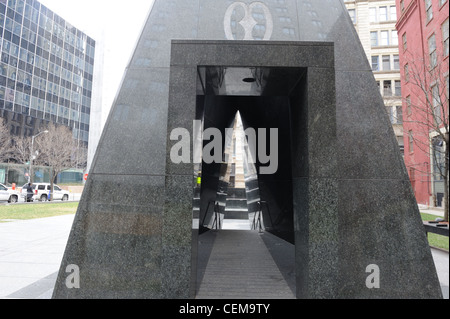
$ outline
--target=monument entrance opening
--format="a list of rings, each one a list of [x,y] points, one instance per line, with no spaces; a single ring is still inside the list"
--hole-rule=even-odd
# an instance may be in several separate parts
[[[200,228],[223,228],[223,222],[228,216],[243,217],[244,207],[251,215],[252,225],[264,220],[264,228],[293,243],[292,165],[291,158],[291,120],[290,115],[303,107],[301,101],[293,100],[290,95],[301,82],[306,73],[305,68],[286,68],[252,67],[241,68],[222,66],[198,67],[200,90],[205,93],[197,95],[197,119],[201,121],[203,136],[201,140],[203,159],[195,174],[201,176],[200,211]],[[296,140],[306,139],[306,133],[295,137]],[[236,168],[241,166],[238,160],[242,161],[242,173],[236,172]]]
[[[302,108],[300,101],[291,101],[290,94],[301,81],[307,70],[303,68],[291,68],[204,66],[198,68],[198,73],[197,118],[201,123],[203,159],[201,164],[195,167],[195,177],[201,176],[201,184],[196,184],[196,191],[199,216],[198,260],[199,264],[197,297],[213,298],[227,296],[285,298],[295,297],[295,270],[291,154],[291,108]],[[263,233],[267,231],[287,241]],[[212,228],[213,234],[203,234]],[[250,285],[242,284],[251,281]]]
[[[210,234],[205,235],[209,230],[222,228],[224,220],[231,212],[227,211],[227,196],[240,196],[245,199],[250,227],[267,233],[267,239],[262,241],[272,262],[285,270],[289,268],[296,277],[289,287],[299,299],[307,293],[308,264],[311,260],[305,248],[309,247],[310,222],[324,217],[320,212],[311,217],[310,189],[317,182],[312,178],[316,172],[310,168],[318,165],[311,162],[321,161],[322,175],[332,176],[334,172],[335,111],[333,46],[328,43],[315,46],[307,45],[298,50],[287,43],[255,43],[244,41],[173,41],[169,97],[169,134],[183,123],[184,127],[192,129],[192,165],[170,163],[168,170],[187,175],[194,169],[194,187],[191,271],[191,296],[197,295],[193,284],[202,286],[197,277],[207,278],[205,259],[211,258],[216,244],[205,244],[206,238],[219,240]],[[244,193],[231,186],[230,173],[233,169],[232,154],[242,154],[244,165]],[[326,187],[315,191],[314,200],[323,203],[334,199],[333,182]],[[277,240],[285,242],[290,248],[284,257],[271,248]],[[233,144],[233,128],[241,124],[244,134],[239,143]],[[331,225],[336,214],[335,205],[327,207],[328,218],[321,225]],[[335,252],[327,247],[322,257],[330,259]],[[180,142],[175,138],[169,142],[168,149]],[[227,237],[230,243],[238,237],[228,232]],[[225,272],[226,260],[222,260],[222,267]],[[334,247],[332,241],[322,244]],[[285,259],[283,265],[276,262]],[[249,244],[248,252],[253,250]]]

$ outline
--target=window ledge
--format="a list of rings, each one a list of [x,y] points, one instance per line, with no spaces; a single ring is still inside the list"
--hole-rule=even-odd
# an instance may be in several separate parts
[[[376,46],[371,46],[372,49],[381,49],[390,48],[395,49],[393,48],[398,48],[398,45],[378,45]]]
[[[372,72],[375,74],[384,74],[382,73],[395,74],[400,72],[400,70],[399,69],[396,69],[392,70],[377,70]]]
[[[389,20],[385,21],[382,21],[370,22],[370,25],[383,24],[394,24],[398,21],[396,20]]]

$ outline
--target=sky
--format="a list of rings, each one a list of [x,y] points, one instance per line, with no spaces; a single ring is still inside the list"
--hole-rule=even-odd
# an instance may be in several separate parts
[[[114,98],[123,75],[124,70],[133,52],[139,36],[149,11],[153,4],[153,0],[39,0],[44,5],[71,24],[85,33],[92,38],[97,41],[97,46],[104,42],[104,62],[103,81],[104,89],[103,103],[108,109]]]

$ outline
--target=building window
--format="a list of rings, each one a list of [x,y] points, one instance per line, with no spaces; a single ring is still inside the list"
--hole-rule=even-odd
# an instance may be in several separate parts
[[[447,0],[439,0],[440,7],[441,7],[445,4]]]
[[[356,13],[355,9],[349,9],[348,11],[351,19],[354,25],[355,23],[356,25],[357,20],[356,19]]]
[[[444,149],[445,149],[443,140],[441,136],[435,136],[437,137],[433,137],[431,141],[432,147],[434,179],[437,180],[443,180],[444,171],[445,167],[445,156]]]
[[[401,0],[400,3],[401,12],[403,12],[405,9],[404,0]]]
[[[369,22],[373,23],[377,22],[377,14],[376,7],[370,7],[369,10]]]
[[[383,95],[386,96],[392,96],[392,92],[391,81],[389,80],[383,82]]]
[[[395,70],[400,70],[400,66],[399,55],[393,55],[394,69]]]
[[[446,74],[445,81],[446,97],[445,97],[447,100],[447,104],[448,106],[449,92],[449,75],[447,75]]]
[[[403,50],[406,51],[407,49],[407,37],[406,33],[407,32],[403,33],[402,38]]]
[[[389,31],[385,30],[387,31],[381,31],[380,34],[380,44],[383,45],[389,45]]]
[[[411,98],[409,94],[406,98],[406,106],[407,114],[409,117],[412,113],[411,100]]]
[[[448,19],[442,24],[441,31],[442,29],[443,52],[444,56],[448,56],[449,54],[449,19]]]
[[[403,122],[403,116],[402,107],[401,105],[397,105],[396,108],[396,123],[398,124],[402,124]]]
[[[434,34],[430,36],[428,40],[429,55],[430,61],[430,67],[433,69],[437,64],[437,58],[436,45],[436,41],[435,34]]]
[[[390,20],[396,21],[397,19],[397,17],[396,6],[390,6]]]
[[[386,109],[387,112],[389,117],[390,123],[393,124],[395,123],[394,119],[394,115],[393,108],[391,106],[387,106]]]
[[[404,69],[404,73],[405,79],[408,83],[410,79],[409,70],[409,65],[407,64],[405,64]]]
[[[425,0],[425,4],[426,14],[427,20],[425,21],[429,22],[433,17],[432,0]]]
[[[372,67],[372,71],[379,71],[379,56],[373,56],[371,57]]]
[[[414,151],[413,142],[413,134],[412,130],[409,130],[408,134],[409,142],[409,152],[413,152]],[[411,178],[413,177],[412,175]]]
[[[395,96],[401,97],[401,81],[399,80],[395,80]]]
[[[383,55],[382,58],[383,67],[383,71],[387,71],[391,69],[390,64],[390,55]]]
[[[371,34],[371,45],[372,47],[377,46],[378,46],[378,32],[376,31],[372,31]]]
[[[434,123],[437,127],[438,126],[442,123],[441,113],[440,100],[439,89],[438,85],[434,85],[432,88],[432,103],[433,111]]]
[[[388,8],[385,6],[381,6],[380,5],[379,10],[380,21],[388,21]]]
[[[392,45],[398,46],[398,34],[396,30],[393,30],[391,31]]]

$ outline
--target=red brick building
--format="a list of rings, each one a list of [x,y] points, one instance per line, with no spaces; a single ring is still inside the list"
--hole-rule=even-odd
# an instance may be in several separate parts
[[[444,195],[444,183],[439,171],[444,165],[445,144],[442,137],[446,131],[448,137],[448,98],[449,64],[449,0],[396,0],[398,20],[396,26],[398,32],[402,87],[404,142],[404,159],[416,197],[418,203],[433,206],[442,206],[442,199]]]

